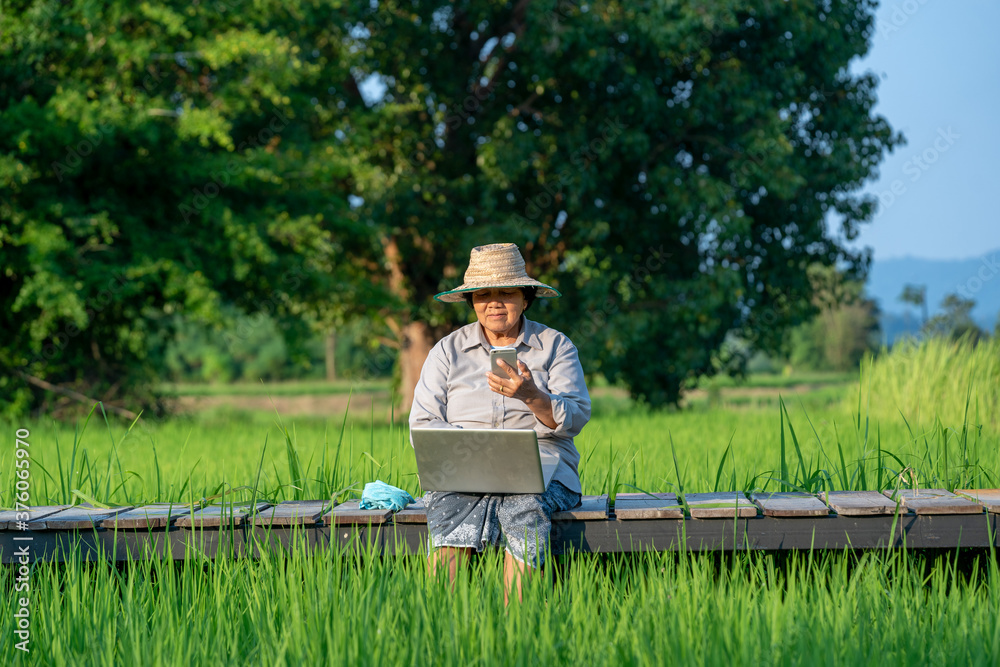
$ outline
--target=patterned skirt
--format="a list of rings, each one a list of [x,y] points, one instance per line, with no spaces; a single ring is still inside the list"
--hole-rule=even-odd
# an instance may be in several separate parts
[[[534,567],[542,565],[550,544],[551,517],[554,512],[571,509],[581,502],[581,494],[572,491],[557,481],[552,481],[543,494],[473,494],[453,492],[426,492],[425,499],[429,532],[433,547],[450,547],[471,548],[478,552],[489,546],[502,546],[517,559]]]

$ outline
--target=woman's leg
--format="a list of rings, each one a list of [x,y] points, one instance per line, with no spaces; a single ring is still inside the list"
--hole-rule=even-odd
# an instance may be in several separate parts
[[[443,567],[447,569],[449,580],[453,585],[456,578],[459,566],[468,562],[474,550],[472,547],[440,547],[433,550],[428,557],[428,571],[431,576],[436,576],[440,569]]]
[[[496,519],[495,496],[452,492],[428,492],[424,498],[427,509],[428,529],[432,549],[428,556],[428,572],[433,576],[446,568],[450,582],[454,583],[459,567],[467,563],[473,553],[490,544],[497,544],[499,537],[499,525]]]
[[[509,605],[510,594],[512,590],[516,591],[518,601],[522,602],[522,578],[531,576],[535,576],[534,568],[529,567],[523,562],[514,557],[509,551],[505,551],[504,556],[503,576],[504,580],[504,598],[505,606]],[[537,575],[544,577],[545,573],[544,569],[539,565]]]
[[[505,542],[504,579],[505,603],[509,603],[509,594],[512,589],[516,591],[518,599],[522,600],[522,579],[534,569],[541,569],[550,540],[552,514],[557,511],[569,509],[579,503],[580,495],[571,491],[558,482],[552,482],[544,494],[521,494],[504,496],[498,515]]]

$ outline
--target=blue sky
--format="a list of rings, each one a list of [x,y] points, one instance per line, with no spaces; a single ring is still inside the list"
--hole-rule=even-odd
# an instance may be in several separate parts
[[[939,259],[971,258],[1000,248],[1000,220],[996,197],[1000,183],[1000,41],[996,35],[1000,21],[1000,3],[996,0],[883,0],[877,12],[878,24],[868,57],[854,63],[854,71],[870,70],[881,77],[876,112],[886,116],[895,130],[902,131],[909,142],[888,156],[881,166],[879,180],[866,189],[883,200],[872,223],[863,226],[858,242],[873,249],[875,261],[905,256]]]

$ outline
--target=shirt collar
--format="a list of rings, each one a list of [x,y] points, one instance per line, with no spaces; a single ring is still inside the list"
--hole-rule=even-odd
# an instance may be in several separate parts
[[[538,350],[542,349],[542,342],[539,334],[543,327],[539,323],[529,320],[522,315],[521,317],[522,323],[521,330],[512,347],[518,347],[523,343]],[[477,319],[477,321],[465,326],[466,331],[461,346],[462,351],[467,351],[479,345],[488,351],[491,346]]]

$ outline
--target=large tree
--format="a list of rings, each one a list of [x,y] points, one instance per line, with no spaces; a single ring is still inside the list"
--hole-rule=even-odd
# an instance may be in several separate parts
[[[406,397],[432,340],[468,317],[461,308],[436,305],[430,295],[459,282],[471,246],[496,241],[519,242],[533,274],[558,286],[566,297],[554,304],[538,303],[538,317],[566,331],[581,349],[587,370],[624,382],[653,405],[676,400],[686,381],[714,368],[721,340],[731,330],[762,347],[776,347],[784,329],[812,314],[807,266],[842,264],[861,274],[867,258],[843,245],[872,214],[874,203],[856,192],[899,138],[873,110],[876,80],[850,74],[848,63],[868,49],[873,2],[645,3],[357,1],[100,3],[37,0],[6,3],[0,39],[0,328],[0,392],[27,404],[42,386],[114,400],[129,395],[157,369],[156,349],[176,311],[210,321],[227,301],[246,311],[278,312],[289,327],[306,317],[328,325],[377,310],[397,334]]]
[[[844,266],[850,278],[864,274],[868,256],[845,245],[871,216],[876,202],[858,192],[888,150],[903,140],[874,112],[876,77],[852,74],[848,64],[869,49],[875,2],[677,1],[587,3],[549,0],[502,2],[420,2],[384,0],[363,7],[351,30],[362,58],[358,71],[385,87],[375,104],[378,125],[363,135],[378,143],[368,157],[371,168],[356,184],[365,204],[354,213],[379,231],[385,251],[384,281],[405,305],[396,311],[406,396],[432,340],[468,317],[461,309],[432,303],[431,294],[459,283],[470,246],[497,241],[517,241],[533,274],[558,286],[565,296],[538,316],[568,333],[580,349],[587,370],[627,383],[633,394],[655,405],[676,401],[687,381],[719,367],[718,349],[730,330],[764,349],[777,349],[785,330],[813,314],[809,265]]]
[[[0,25],[0,397],[8,410],[40,405],[43,396],[104,399],[126,411],[153,398],[148,389],[162,365],[157,357],[177,312],[204,322],[217,322],[224,303],[248,313],[265,312],[277,315],[292,335],[302,332],[305,313],[314,322],[334,323],[378,299],[377,288],[364,279],[374,255],[370,235],[346,215],[354,162],[342,143],[351,113],[370,113],[362,102],[348,107],[343,100],[357,98],[343,18],[323,2],[93,2],[44,0],[5,3]]]

